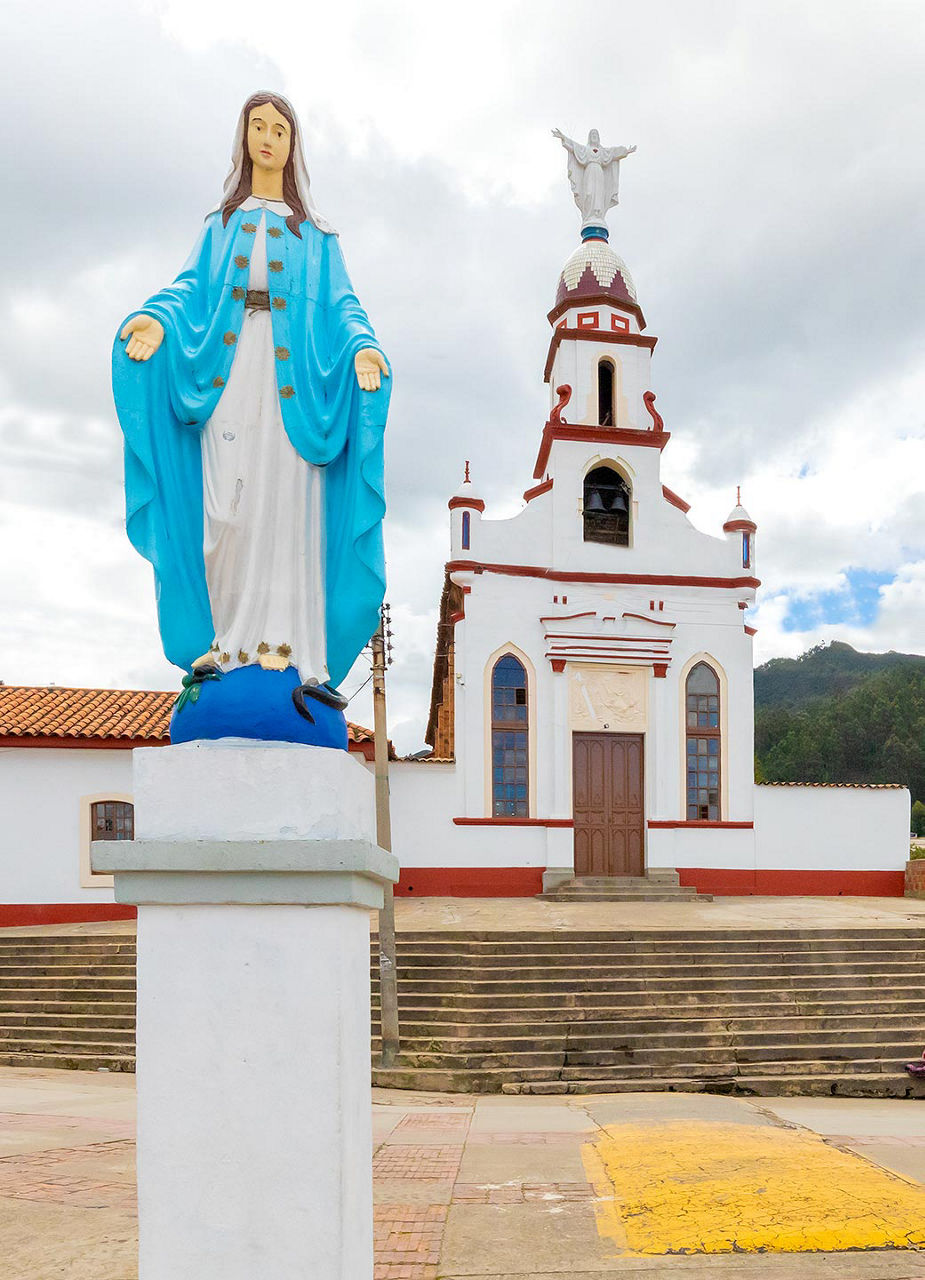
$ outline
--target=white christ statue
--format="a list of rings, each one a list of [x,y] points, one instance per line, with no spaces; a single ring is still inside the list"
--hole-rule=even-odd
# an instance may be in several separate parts
[[[553,129],[553,135],[558,137],[569,154],[568,174],[575,201],[582,215],[582,228],[590,226],[606,226],[606,212],[618,203],[619,161],[636,151],[636,146],[601,147],[599,132],[595,128],[589,132],[587,145],[580,144],[567,137],[559,129]]]

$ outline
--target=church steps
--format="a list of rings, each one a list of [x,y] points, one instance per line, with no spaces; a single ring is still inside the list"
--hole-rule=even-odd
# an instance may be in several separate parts
[[[398,947],[401,1054],[395,1070],[374,1072],[377,1083],[478,1092],[521,1091],[528,1093],[681,1089],[755,1093],[827,1093],[892,1096],[925,1094],[901,1069],[925,1044],[925,995],[917,978],[925,958],[925,932],[902,928],[878,930],[684,932],[590,934],[579,937],[565,931],[534,935],[462,937],[400,935]],[[378,1053],[378,964],[373,947],[373,1063]]]
[[[837,1093],[844,1096],[913,1096],[914,1085],[900,1068],[925,1047],[925,994],[918,979],[925,961],[925,932],[902,928],[858,931],[590,931],[577,935],[559,929],[513,935],[425,932],[398,935],[399,1006],[403,1039],[398,1067],[387,1074],[375,1069],[377,1083],[478,1092],[621,1092],[633,1089],[681,1089],[753,1093]],[[0,1064],[132,1070],[134,1036],[134,945],[124,937],[110,947],[86,939],[0,938]],[[371,948],[372,1053],[378,1060],[378,955],[374,938]]]

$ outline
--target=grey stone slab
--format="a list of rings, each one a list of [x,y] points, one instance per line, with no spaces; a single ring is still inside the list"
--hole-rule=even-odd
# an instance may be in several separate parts
[[[471,1132],[504,1132],[519,1133],[570,1132],[581,1133],[595,1127],[583,1109],[549,1104],[548,1099],[530,1106],[516,1105],[484,1105],[480,1100],[477,1104],[471,1126]]]
[[[587,1177],[581,1157],[582,1135],[576,1135],[574,1145],[560,1142],[553,1144],[499,1143],[472,1145],[465,1147],[457,1182],[479,1185],[519,1182],[544,1183],[559,1182],[578,1183],[586,1181]]]
[[[584,1272],[597,1275],[613,1270],[614,1248],[598,1236],[593,1208],[590,1204],[529,1202],[509,1204],[452,1204],[449,1211],[440,1257],[439,1275],[465,1277],[528,1276],[548,1273],[571,1276]]]
[[[597,1102],[590,1097],[583,1099],[583,1108],[598,1125],[649,1123],[662,1121],[695,1120],[745,1124],[750,1126],[775,1124],[776,1120],[744,1099],[701,1093],[653,1093],[628,1094]]]
[[[861,1144],[839,1144],[878,1165],[905,1178],[921,1183],[925,1183],[925,1146],[906,1146],[890,1144],[865,1143]],[[922,1276],[925,1277],[925,1257],[923,1257]]]
[[[780,1098],[766,1097],[761,1100],[761,1108],[775,1115],[786,1122],[803,1126],[824,1135],[905,1137],[925,1136],[925,1109],[920,1101],[912,1099],[883,1099],[794,1097]]]

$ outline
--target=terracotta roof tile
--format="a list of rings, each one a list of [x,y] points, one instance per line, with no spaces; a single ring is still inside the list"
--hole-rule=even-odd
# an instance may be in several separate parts
[[[826,788],[851,789],[905,789],[906,785],[901,783],[879,784],[847,783],[794,782],[761,782],[758,786],[777,787]]]
[[[149,739],[154,743],[167,741],[171,708],[178,693],[144,690],[112,690],[50,686],[29,687],[0,685],[0,737],[98,739]],[[356,743],[373,742],[372,730],[348,722],[349,740]]]

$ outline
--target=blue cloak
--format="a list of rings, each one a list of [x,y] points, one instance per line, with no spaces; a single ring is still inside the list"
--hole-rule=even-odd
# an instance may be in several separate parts
[[[126,528],[131,544],[153,565],[160,632],[166,658],[185,670],[212,645],[214,633],[203,559],[203,491],[200,432],[215,409],[229,375],[244,314],[250,255],[259,215],[237,209],[223,228],[220,211],[207,217],[200,240],[175,282],[149,299],[140,310],[157,318],[166,330],[163,344],[146,363],[130,360],[117,334],[113,349],[113,394],[125,441]],[[272,323],[281,411],[286,433],[297,452],[311,464],[325,467],[324,558],[328,668],[334,685],[342,680],[375,629],[385,584],[382,520],[385,511],[383,439],[392,381],[385,378],[376,393],[358,388],[353,359],[362,348],[380,348],[369,321],[351,288],[336,236],[319,231],[309,220],[300,224],[301,240],[289,230],[283,217],[266,210]]]

